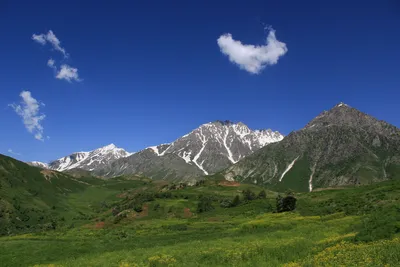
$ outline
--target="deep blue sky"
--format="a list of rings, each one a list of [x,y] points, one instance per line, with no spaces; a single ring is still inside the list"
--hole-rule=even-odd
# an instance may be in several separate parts
[[[71,1],[60,3],[56,1],[0,1],[0,91],[0,153],[7,154],[9,149],[21,154],[15,157],[22,160],[49,161],[76,151],[89,150],[111,143],[132,152],[148,146],[172,141],[202,124],[219,119],[245,122],[251,129],[270,128],[286,134],[303,126],[322,111],[330,108],[341,101],[400,127],[400,5],[397,0],[357,1],[108,1]],[[228,33],[244,43],[259,45],[264,44],[266,36],[260,21],[273,26],[279,41],[286,43],[288,51],[276,65],[270,66],[258,75],[248,73],[230,62],[220,51],[216,41],[221,34]],[[23,90],[31,91],[33,97],[47,105],[40,110],[47,116],[43,122],[44,134],[50,136],[50,140],[38,141],[25,128],[19,116],[7,104],[20,102],[19,94]],[[63,55],[32,41],[32,34],[44,33],[53,30],[69,54],[68,64],[79,69],[79,74],[83,81],[70,83],[56,78],[45,62],[51,57],[60,62]]]

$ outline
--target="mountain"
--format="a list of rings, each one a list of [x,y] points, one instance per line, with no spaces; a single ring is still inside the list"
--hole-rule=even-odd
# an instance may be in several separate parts
[[[111,162],[118,159],[130,156],[133,153],[130,153],[121,148],[117,148],[113,143],[95,150],[87,152],[77,152],[65,157],[53,161],[48,164],[48,168],[53,170],[62,171],[70,170],[75,169],[80,169],[90,171],[101,168],[107,165]]]
[[[49,167],[47,163],[40,162],[36,161],[31,161],[33,162],[25,162],[29,165],[45,169],[48,169]]]
[[[234,123],[227,121],[216,121],[201,125],[201,126],[171,143],[150,147],[132,155],[115,161],[103,168],[93,171],[98,174],[110,177],[125,174],[141,174],[156,179],[175,179],[192,180],[199,176],[211,174],[219,171],[242,159],[268,144],[283,140],[283,135],[278,132],[274,132],[271,130],[252,130],[242,123]]]
[[[302,129],[291,133],[278,143],[272,144],[263,148],[228,168],[222,173],[227,180],[235,180],[266,184],[270,185],[279,189],[291,189],[299,191],[311,191],[317,188],[322,188],[349,185],[367,184],[383,180],[400,178],[400,130],[386,122],[378,120],[343,103],[340,103],[328,111],[323,112],[310,122]]]

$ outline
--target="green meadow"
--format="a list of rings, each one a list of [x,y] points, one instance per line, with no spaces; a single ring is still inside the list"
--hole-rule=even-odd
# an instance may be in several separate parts
[[[106,180],[83,178],[79,181],[90,184],[74,192],[66,194],[61,206],[55,208],[53,217],[56,221],[54,229],[15,232],[0,238],[0,266],[238,266],[400,266],[400,181],[390,181],[368,186],[327,190],[310,193],[292,193],[297,199],[296,210],[289,212],[276,213],[276,201],[277,193],[258,186],[207,180],[194,186],[176,185],[139,178],[121,178]],[[239,202],[233,204],[235,196],[239,196]],[[264,189],[266,197],[259,196]],[[253,193],[246,196],[243,191]],[[287,192],[280,192],[284,197]]]

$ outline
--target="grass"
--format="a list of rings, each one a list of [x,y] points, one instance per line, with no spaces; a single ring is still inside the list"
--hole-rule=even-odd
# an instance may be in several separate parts
[[[16,161],[0,157],[0,226],[7,226],[7,235],[0,238],[0,266],[206,266],[400,266],[400,180],[394,180],[372,185],[306,193],[296,193],[297,209],[293,212],[275,213],[275,199],[278,193],[266,189],[266,197],[246,201],[241,194],[241,190],[252,190],[256,195],[266,188],[245,184],[221,184],[221,180],[210,179],[194,187],[183,187],[136,177],[121,177],[109,180],[86,177],[75,178],[57,173],[49,179],[45,178],[37,168],[28,167]],[[242,197],[239,205],[227,208],[219,203],[234,199],[238,194]],[[198,212],[198,205],[205,198],[208,204],[206,212]]]
[[[379,209],[396,213],[400,188],[400,182],[392,181],[376,185],[338,190],[330,190],[297,194],[298,202],[297,212],[279,213],[272,213],[276,193],[267,192],[267,198],[241,203],[238,207],[220,208],[216,199],[213,203],[214,209],[204,213],[195,213],[199,194],[223,198],[236,196],[238,190],[251,188],[246,184],[235,187],[219,186],[213,183],[179,190],[173,190],[171,198],[163,199],[157,198],[144,204],[148,208],[146,212],[127,211],[127,216],[115,224],[110,211],[101,211],[103,224],[99,224],[99,218],[87,220],[85,224],[68,229],[64,227],[51,231],[11,236],[0,238],[0,261],[3,266],[398,266],[400,262],[400,237],[396,221],[389,221],[391,216],[380,216],[375,213]],[[114,185],[109,190],[104,185],[99,192],[95,189],[88,189],[84,195],[71,194],[68,200],[72,205],[95,213],[94,209],[83,204],[98,200],[98,194],[103,195],[112,204],[127,201],[115,199],[118,186]],[[379,235],[379,228],[383,225],[390,225],[390,235]],[[126,199],[140,191],[139,184],[129,190],[131,195],[125,195]],[[185,213],[185,209],[189,209],[191,214]],[[251,186],[254,191],[260,187]],[[149,189],[149,184],[141,185]],[[114,192],[109,196],[105,192]],[[367,236],[368,242],[362,240]]]

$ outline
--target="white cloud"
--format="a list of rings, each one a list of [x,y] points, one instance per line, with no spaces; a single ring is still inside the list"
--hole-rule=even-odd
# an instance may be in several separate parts
[[[60,41],[52,31],[51,30],[46,34],[33,34],[31,39],[43,45],[45,45],[47,42],[51,44],[55,50],[56,50],[62,53],[66,59],[68,56],[68,55],[66,51],[62,46],[61,48],[61,43]]]
[[[251,73],[256,74],[260,73],[267,65],[273,65],[277,63],[279,58],[285,54],[288,50],[286,44],[276,39],[275,32],[272,28],[268,28],[269,33],[266,39],[266,44],[261,46],[252,45],[244,44],[240,41],[235,41],[230,33],[222,35],[218,38],[217,42],[220,48],[221,52],[229,57],[230,61],[236,64],[241,68]]]
[[[14,155],[18,155],[18,156],[22,154],[15,152],[11,149],[8,149],[8,153]]]
[[[44,114],[40,114],[40,106],[45,104],[39,102],[34,98],[32,97],[31,92],[27,91],[23,91],[19,94],[22,99],[21,103],[18,105],[14,103],[9,105],[13,108],[16,113],[21,117],[26,128],[30,133],[34,134],[34,137],[38,140],[44,141],[43,134],[44,130],[40,122],[45,119],[46,116]]]
[[[79,77],[78,73],[78,69],[65,64],[63,65],[62,65],[56,76],[57,79],[64,79],[70,82],[74,80],[75,81],[80,82],[81,80]]]
[[[50,58],[47,63],[47,65],[51,68],[56,70],[57,69],[55,65],[55,60],[54,60]]]

